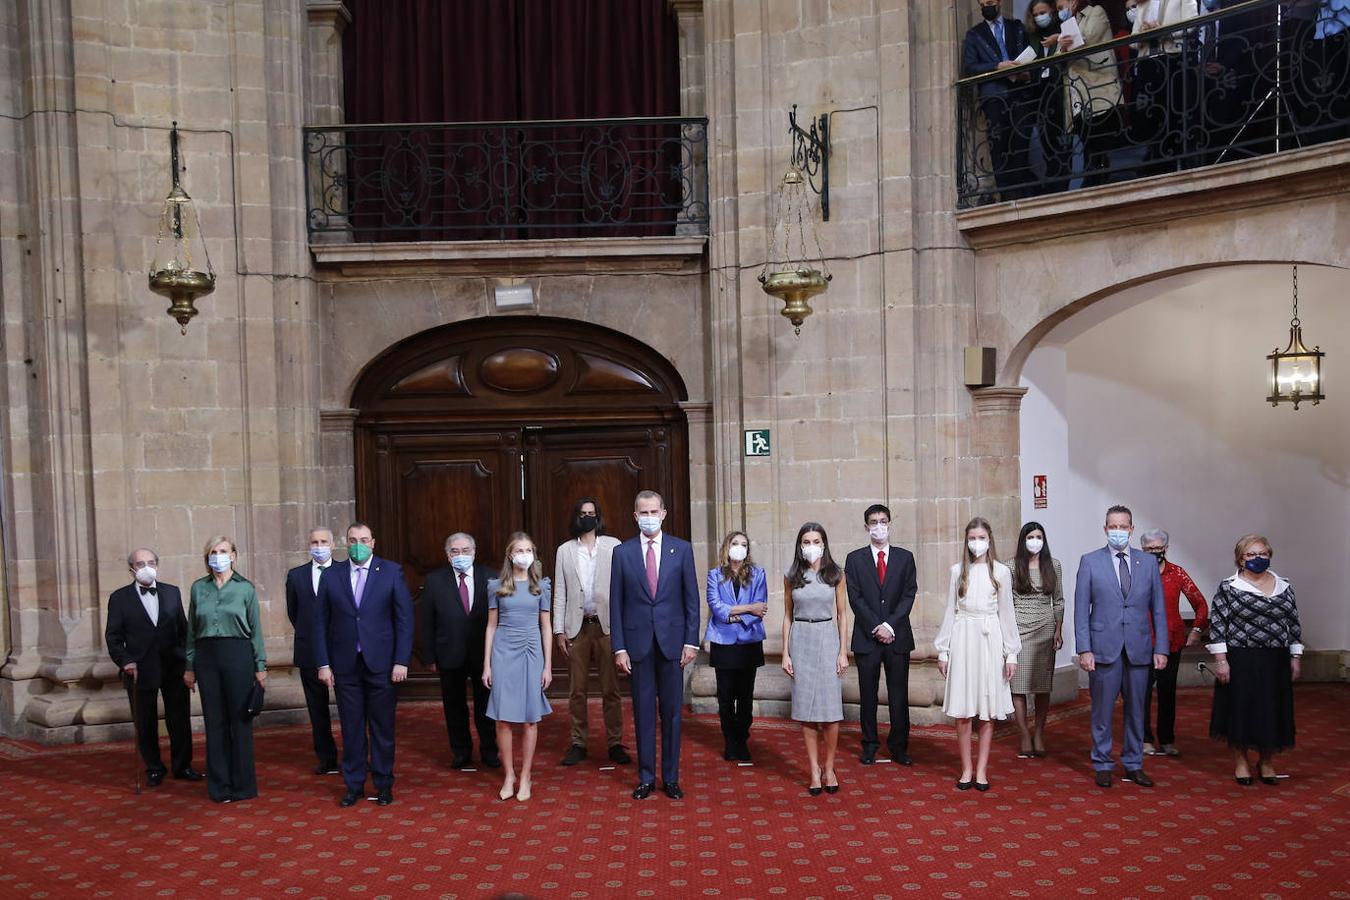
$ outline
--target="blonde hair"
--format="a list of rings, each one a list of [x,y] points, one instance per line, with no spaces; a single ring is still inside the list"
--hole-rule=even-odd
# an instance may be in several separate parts
[[[1246,534],[1237,541],[1234,552],[1235,564],[1238,569],[1244,568],[1245,561],[1244,557],[1248,549],[1255,544],[1263,544],[1269,552],[1270,556],[1273,562],[1274,551],[1272,546],[1265,536],[1257,534]]]
[[[527,571],[529,592],[537,596],[542,593],[541,581],[543,569],[535,543],[526,532],[515,532],[509,536],[506,546],[503,563],[499,576],[499,586],[497,592],[498,597],[509,596],[517,590],[514,575],[514,568],[511,557],[517,544],[523,542],[529,543],[534,553],[535,559]]]
[[[208,575],[215,574],[209,564],[209,560],[211,553],[215,546],[222,543],[228,543],[230,547],[230,551],[237,556],[237,547],[231,538],[225,535],[217,535],[208,540],[204,546],[203,551],[203,561]]]
[[[989,539],[989,547],[985,555],[985,559],[989,572],[990,582],[996,586],[998,582],[995,575],[994,562],[996,557],[993,531],[988,522],[980,517],[974,517],[966,526],[962,535],[962,559],[960,576],[958,584],[958,596],[962,598],[966,597],[970,565],[975,560],[968,547],[969,533],[977,528],[985,531]]]

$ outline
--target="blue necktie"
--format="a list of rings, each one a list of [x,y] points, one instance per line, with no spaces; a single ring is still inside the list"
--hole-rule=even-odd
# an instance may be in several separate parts
[[[1130,591],[1131,583],[1131,575],[1125,552],[1117,552],[1117,556],[1119,560],[1119,578],[1123,596],[1127,597]]]
[[[1001,53],[1003,60],[1009,60],[1010,58],[1007,48],[1004,35],[1004,28],[1002,19],[996,19],[992,25],[993,31]]]

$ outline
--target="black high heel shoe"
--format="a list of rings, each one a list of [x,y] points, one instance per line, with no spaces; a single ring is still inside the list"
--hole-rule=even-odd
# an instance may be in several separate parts
[[[813,797],[819,796],[824,790],[823,786],[817,785],[819,786],[807,786],[808,793]],[[820,777],[820,771],[817,770],[818,777]]]
[[[1249,786],[1253,784],[1253,778],[1250,776],[1234,776],[1234,781],[1238,784],[1244,786]]]
[[[966,791],[975,786],[975,782],[973,780],[969,781],[964,781],[958,780],[956,783],[957,790]]]
[[[825,793],[832,795],[837,794],[840,788],[836,774],[836,783],[832,785],[828,784],[823,784],[823,789]],[[823,774],[822,779],[823,781]]]

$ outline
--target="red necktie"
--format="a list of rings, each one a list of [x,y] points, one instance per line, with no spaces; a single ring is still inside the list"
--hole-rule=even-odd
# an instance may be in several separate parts
[[[886,576],[886,566],[885,551],[883,550],[878,551],[877,562],[877,569],[879,580],[883,584]]]
[[[465,613],[469,614],[471,609],[470,594],[467,586],[466,573],[459,573],[459,591],[460,597]]]
[[[658,576],[654,547],[654,541],[649,540],[645,560],[646,577],[650,592],[654,600],[656,596]]]

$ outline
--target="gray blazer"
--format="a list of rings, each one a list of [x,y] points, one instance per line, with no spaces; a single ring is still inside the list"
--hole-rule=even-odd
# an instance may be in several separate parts
[[[564,634],[570,639],[575,638],[583,624],[583,596],[576,558],[576,539],[571,539],[558,547],[555,556],[555,575],[553,581],[553,626],[555,634]],[[597,540],[596,566],[593,593],[597,613],[604,634],[610,634],[609,592],[611,577],[611,562],[614,549],[621,543],[618,539],[610,536],[599,536]]]

